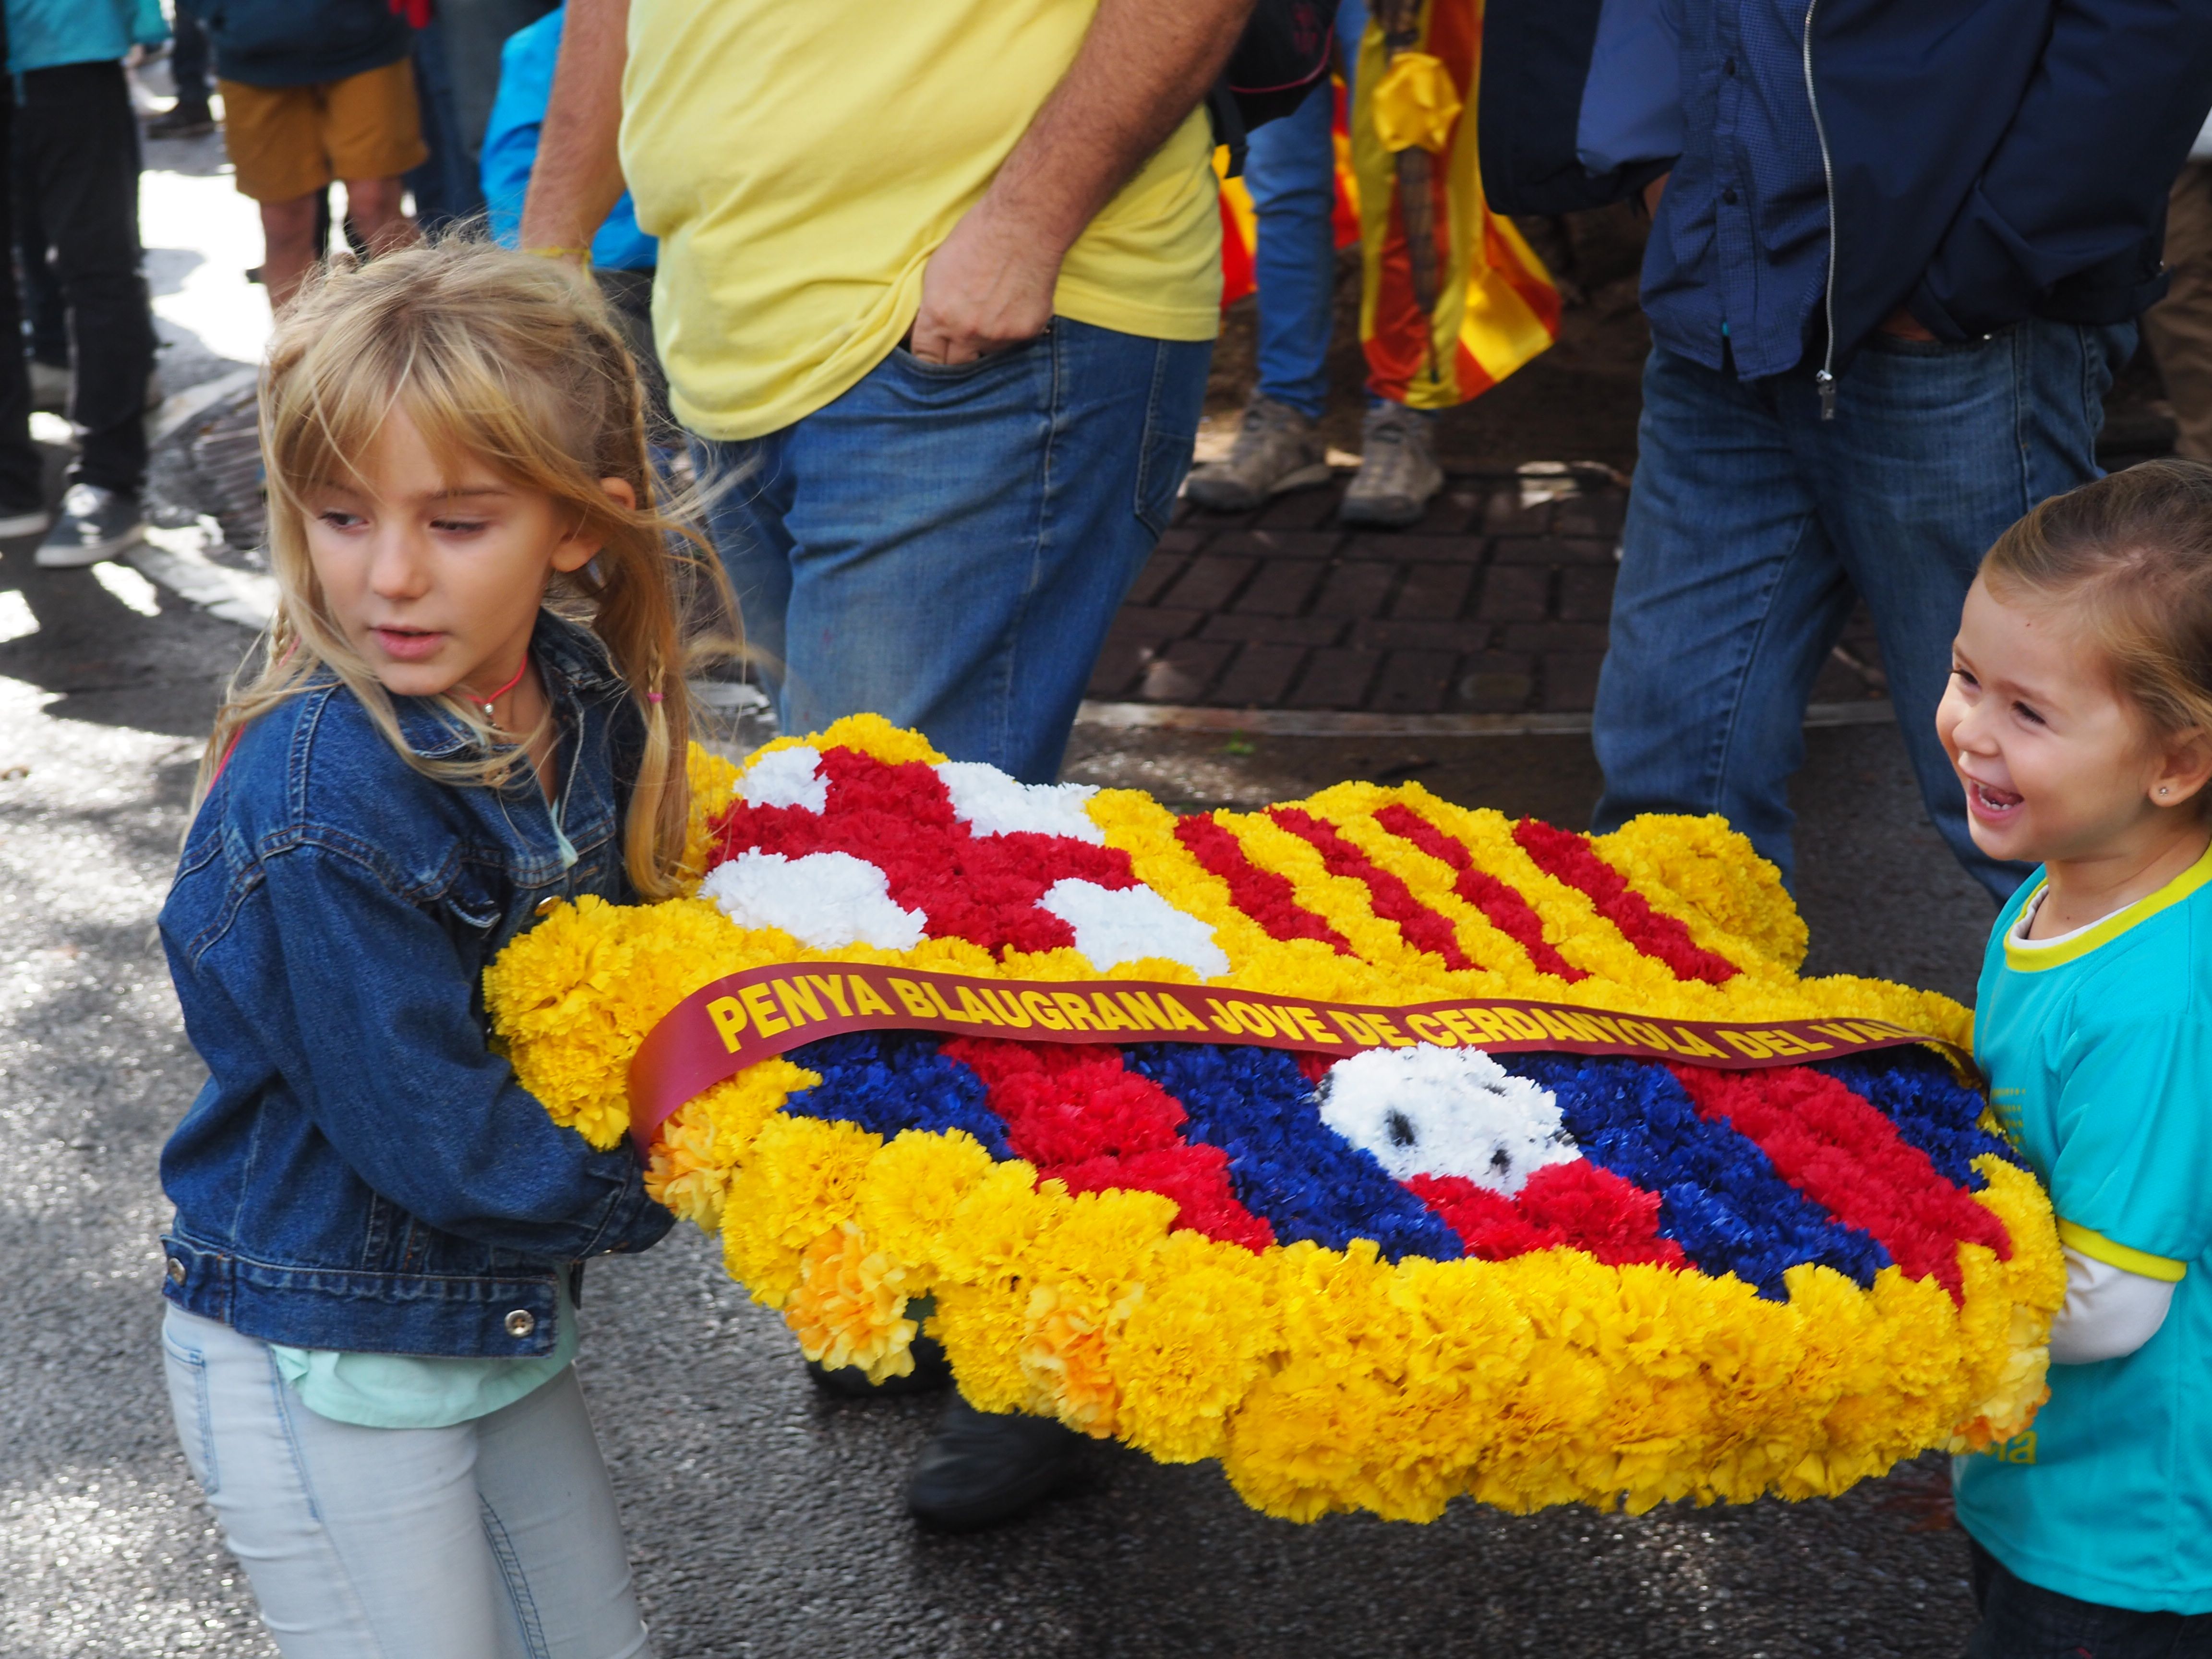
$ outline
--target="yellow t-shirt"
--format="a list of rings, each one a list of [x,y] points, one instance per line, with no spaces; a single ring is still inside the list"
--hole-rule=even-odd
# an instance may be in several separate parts
[[[981,194],[1076,55],[1097,0],[632,0],[621,154],[641,228],[661,240],[653,317],[676,414],[691,431],[725,441],[760,435],[787,426],[842,394],[883,360],[912,325],[926,260]],[[1092,222],[1066,258],[1054,300],[1058,313],[1099,326],[1163,339],[1209,340],[1217,333],[1219,292],[1218,209],[1204,109],[1194,112]]]

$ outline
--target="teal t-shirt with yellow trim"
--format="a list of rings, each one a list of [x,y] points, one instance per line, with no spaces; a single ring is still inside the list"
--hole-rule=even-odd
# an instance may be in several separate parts
[[[2097,1364],[2051,1367],[2051,1395],[2027,1435],[1954,1464],[1958,1517],[1969,1532],[2021,1579],[2078,1599],[2113,1607],[2191,1613],[2212,1612],[2212,849],[2157,892],[2064,939],[2028,944],[2013,939],[2017,918],[2043,885],[2039,872],[2000,914],[1979,981],[1974,1043],[2004,1131],[2050,1191],[2065,1243],[2094,1259],[2175,1284],[2165,1324],[2136,1352]]]

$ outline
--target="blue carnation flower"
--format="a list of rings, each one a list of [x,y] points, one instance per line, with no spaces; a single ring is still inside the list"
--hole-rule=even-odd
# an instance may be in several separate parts
[[[987,1087],[970,1068],[939,1051],[940,1037],[921,1032],[852,1033],[805,1045],[790,1053],[792,1062],[823,1075],[823,1084],[794,1092],[787,1102],[786,1111],[824,1120],[849,1121],[890,1139],[905,1128],[937,1132],[957,1128],[975,1137],[997,1161],[1013,1158],[1003,1122],[986,1104]]]
[[[1515,1058],[1512,1067],[1555,1093],[1569,1132],[1590,1160],[1662,1198],[1660,1231],[1677,1241],[1699,1270],[1714,1274],[1734,1273],[1768,1299],[1787,1300],[1784,1270],[1802,1261],[1829,1266],[1865,1288],[1892,1260],[1884,1247],[1863,1230],[1841,1224],[1788,1183],[1755,1143],[1725,1123],[1707,1121],[1664,1065],[1652,1061],[1527,1054]]]
[[[1267,1048],[1223,1045],[1145,1044],[1126,1050],[1127,1066],[1177,1098],[1188,1115],[1186,1139],[1220,1147],[1229,1154],[1231,1186],[1242,1203],[1268,1220],[1283,1243],[1305,1239],[1332,1249],[1345,1249],[1357,1237],[1374,1240],[1384,1258],[1457,1259],[1465,1252],[1457,1234],[1383,1170],[1370,1153],[1350,1145],[1322,1121],[1311,1085],[1289,1054]]]

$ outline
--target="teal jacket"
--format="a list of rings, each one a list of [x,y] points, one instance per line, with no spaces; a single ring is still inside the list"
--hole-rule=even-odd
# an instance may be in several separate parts
[[[159,0],[5,0],[9,74],[18,75],[32,70],[80,63],[112,62],[123,58],[133,45],[155,46],[170,38]]]

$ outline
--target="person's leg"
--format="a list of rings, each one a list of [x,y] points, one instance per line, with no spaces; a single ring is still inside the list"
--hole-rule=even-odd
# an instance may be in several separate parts
[[[416,220],[425,234],[434,234],[447,226],[483,212],[485,204],[477,174],[461,149],[453,109],[453,92],[447,59],[443,24],[435,18],[414,33],[412,49],[421,135],[429,152],[428,159],[404,174],[404,187],[414,198]]]
[[[2170,193],[2164,254],[2172,280],[2166,297],[2142,316],[2143,333],[2154,352],[2174,411],[2177,428],[2175,453],[2194,459],[2212,462],[2212,162],[2191,162],[2183,167]]]
[[[41,222],[53,250],[53,270],[70,312],[76,382],[70,416],[85,433],[79,475],[103,487],[135,494],[144,478],[143,397],[155,344],[137,234],[138,137],[120,64],[88,64],[27,74],[16,131]]]
[[[790,492],[778,534],[789,550],[780,711],[785,731],[813,731],[847,714],[869,709],[922,732],[952,757],[989,763],[1029,782],[1051,781],[1095,658],[1121,597],[1164,531],[1189,459],[1210,352],[1205,343],[1159,342],[1060,319],[1038,339],[958,368],[922,362],[901,349],[841,398],[784,434],[781,477],[763,477],[757,488]],[[743,603],[754,572],[733,566]]]
[[[1332,135],[1333,99],[1324,85],[1310,94],[1297,111],[1251,133],[1244,176],[1256,216],[1255,270],[1256,285],[1258,396],[1291,407],[1312,422],[1324,413],[1328,391],[1325,359],[1332,331],[1336,264],[1334,240],[1335,157]]]
[[[277,1370],[266,1344],[172,1307],[166,1314],[162,1340],[170,1403],[187,1461],[253,1588],[264,1623],[286,1659],[488,1659],[527,1654],[485,1527],[476,1477],[477,1437],[475,1425],[424,1430],[372,1429],[337,1423],[309,1411]]]
[[[501,1571],[528,1659],[635,1659],[652,1651],[636,1601],[615,1495],[573,1365],[521,1400],[477,1421],[476,1488],[480,1497],[483,1528]]]
[[[321,254],[318,230],[319,206],[333,179],[321,136],[325,120],[319,91],[314,87],[264,88],[222,78],[218,83],[225,102],[225,141],[238,191],[258,204],[265,242],[260,276],[273,312],[282,312]]]
[[[294,297],[322,254],[323,231],[320,215],[325,192],[319,191],[280,201],[264,201],[258,204],[265,242],[262,278],[272,312],[281,313]]]
[[[447,61],[452,85],[457,134],[468,169],[473,174],[479,167],[482,146],[500,80],[501,48],[507,37],[551,12],[558,0],[442,0],[437,11],[446,36]]]
[[[373,255],[408,246],[418,240],[415,226],[405,212],[403,180],[398,177],[367,179],[347,178],[344,181],[347,192],[346,219]]]
[[[2083,1601],[2027,1582],[2013,1573],[1971,1538],[1974,1591],[1980,1618],[1965,1649],[1965,1659],[2197,1659],[2212,1649],[2212,1616],[2142,1612]]]
[[[19,349],[0,352],[0,539],[46,530],[51,519],[45,507],[43,471],[38,452],[30,437],[28,422],[33,403],[27,364],[21,349],[21,324],[13,260],[0,253],[0,338],[15,344]],[[15,110],[13,98],[0,94],[0,251],[12,244],[12,132]]]
[[[793,542],[786,523],[794,496],[794,480],[783,454],[793,428],[755,440],[722,442],[689,434],[689,447],[705,502],[708,532],[731,584],[748,672],[770,697],[781,718],[786,619],[791,595]]]
[[[1848,616],[1851,595],[1765,388],[1655,347],[1646,368],[1637,471],[1631,495],[1607,653],[1600,677],[1592,739],[1606,781],[1594,823],[1603,833],[1644,812],[1722,814],[1790,879],[1794,868],[1788,781],[1803,759],[1802,716],[1812,684]]]
[[[402,176],[430,158],[423,137],[413,63],[404,60],[325,86],[322,137],[332,171],[347,185],[346,220],[372,256],[417,240],[415,227],[404,212]]]
[[[149,139],[179,138],[199,136],[213,131],[209,70],[210,52],[207,36],[187,3],[175,6],[169,64],[177,97],[172,109],[147,121],[144,130]]]
[[[1273,494],[1328,483],[1326,447],[1315,425],[1325,410],[1328,389],[1326,366],[1335,285],[1334,233],[1334,159],[1331,133],[1332,99],[1325,84],[1311,94],[1296,112],[1259,128],[1250,137],[1244,177],[1255,206],[1258,374],[1256,389],[1229,455],[1193,471],[1188,490],[1194,501],[1218,511],[1248,511]]]
[[[208,37],[189,3],[175,6],[170,59],[179,110],[194,109],[204,115],[210,107],[211,90],[209,71],[210,55]]]
[[[1936,709],[1949,678],[1950,647],[1966,592],[1990,544],[2036,502],[2100,476],[2094,453],[2106,389],[2133,344],[2133,332],[2033,321],[1965,345],[1875,337],[1839,380],[1835,418],[1821,422],[1809,376],[1787,376],[1778,394],[1786,422],[1841,559],[1873,614],[1897,719],[1929,815],[1961,865],[2002,900],[2027,873],[2022,866],[1994,862],[1972,844],[1960,787],[1933,726]]]

